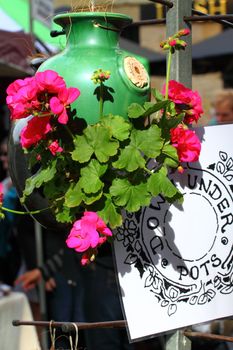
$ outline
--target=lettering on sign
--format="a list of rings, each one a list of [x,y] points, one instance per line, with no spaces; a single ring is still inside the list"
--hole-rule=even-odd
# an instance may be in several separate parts
[[[219,14],[223,15],[233,13],[233,4],[231,0],[194,0],[193,3],[193,8],[198,11],[200,11],[206,14],[213,15]],[[157,4],[142,5],[141,8],[141,18],[142,20],[149,19],[155,19],[153,18],[159,19],[165,17],[165,8],[162,4],[156,3]]]
[[[233,201],[233,156],[221,149],[215,162],[208,165],[205,170],[188,164],[182,175],[171,175],[172,180],[184,194],[184,203],[179,205],[171,205],[161,196],[154,198],[149,206],[134,214],[126,214],[124,225],[117,230],[116,238],[118,242],[122,244],[126,252],[124,263],[138,269],[145,288],[156,297],[157,302],[169,317],[173,316],[181,305],[187,304],[192,308],[199,308],[206,304],[211,303],[219,295],[233,295],[233,251],[232,247],[233,219],[232,205]]]

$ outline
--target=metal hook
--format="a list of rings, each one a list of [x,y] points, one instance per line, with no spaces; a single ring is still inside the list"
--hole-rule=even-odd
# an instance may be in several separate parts
[[[102,25],[95,21],[93,21],[94,28],[95,27],[99,27],[103,29],[110,30],[116,32],[120,32],[120,30],[118,29],[105,26]]]

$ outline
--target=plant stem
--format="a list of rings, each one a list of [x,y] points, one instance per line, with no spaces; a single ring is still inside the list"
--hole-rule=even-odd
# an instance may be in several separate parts
[[[155,173],[153,172],[147,168],[146,167],[142,168],[148,173],[151,175]]]
[[[50,113],[42,114],[44,113],[40,114],[40,113],[37,115],[34,116],[38,116],[36,117],[41,118],[54,115],[53,113],[49,112]]]
[[[169,51],[167,65],[166,80],[165,98],[165,100],[168,100],[168,91],[170,76],[171,67],[172,57],[172,53],[171,48]]]
[[[103,101],[104,103],[103,98],[103,84],[104,83],[100,82],[100,90],[99,105],[99,113],[100,119],[103,115]]]
[[[73,140],[74,138],[74,136],[70,129],[67,125],[64,125],[65,128],[68,133]]]
[[[28,215],[38,214],[46,210],[48,210],[52,208],[50,207],[49,207],[38,210],[27,212],[20,211],[11,209],[10,208],[2,207],[1,209],[4,211],[16,214],[22,215],[26,215],[30,214]]]

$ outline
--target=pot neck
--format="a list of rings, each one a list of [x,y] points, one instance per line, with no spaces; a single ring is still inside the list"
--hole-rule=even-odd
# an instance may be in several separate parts
[[[65,27],[65,29],[67,40],[67,46],[78,46],[79,48],[83,46],[94,47],[107,47],[105,48],[117,47],[118,43],[119,37],[120,32],[109,29],[106,24],[101,21],[97,21],[89,19],[89,20],[82,19],[77,24],[77,22]]]
[[[94,47],[103,48],[114,48],[118,47],[118,42],[120,33],[124,26],[131,23],[131,18],[123,15],[118,14],[96,13],[82,13],[75,14],[57,15],[54,20],[57,23],[62,26],[65,31],[67,39],[67,48],[72,47],[76,47],[80,48],[85,46],[90,48]]]

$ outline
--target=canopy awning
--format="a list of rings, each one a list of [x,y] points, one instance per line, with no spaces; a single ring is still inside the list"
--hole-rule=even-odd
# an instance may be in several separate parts
[[[194,45],[193,46],[193,55],[192,53],[193,60],[207,59],[212,58],[220,58],[224,56],[226,56],[233,55],[233,29],[228,29],[226,30],[225,30],[219,34]]]
[[[23,32],[11,32],[0,30],[0,77],[24,77],[33,74],[32,68],[30,66],[29,57],[35,54],[33,43],[31,35],[27,34]]]

